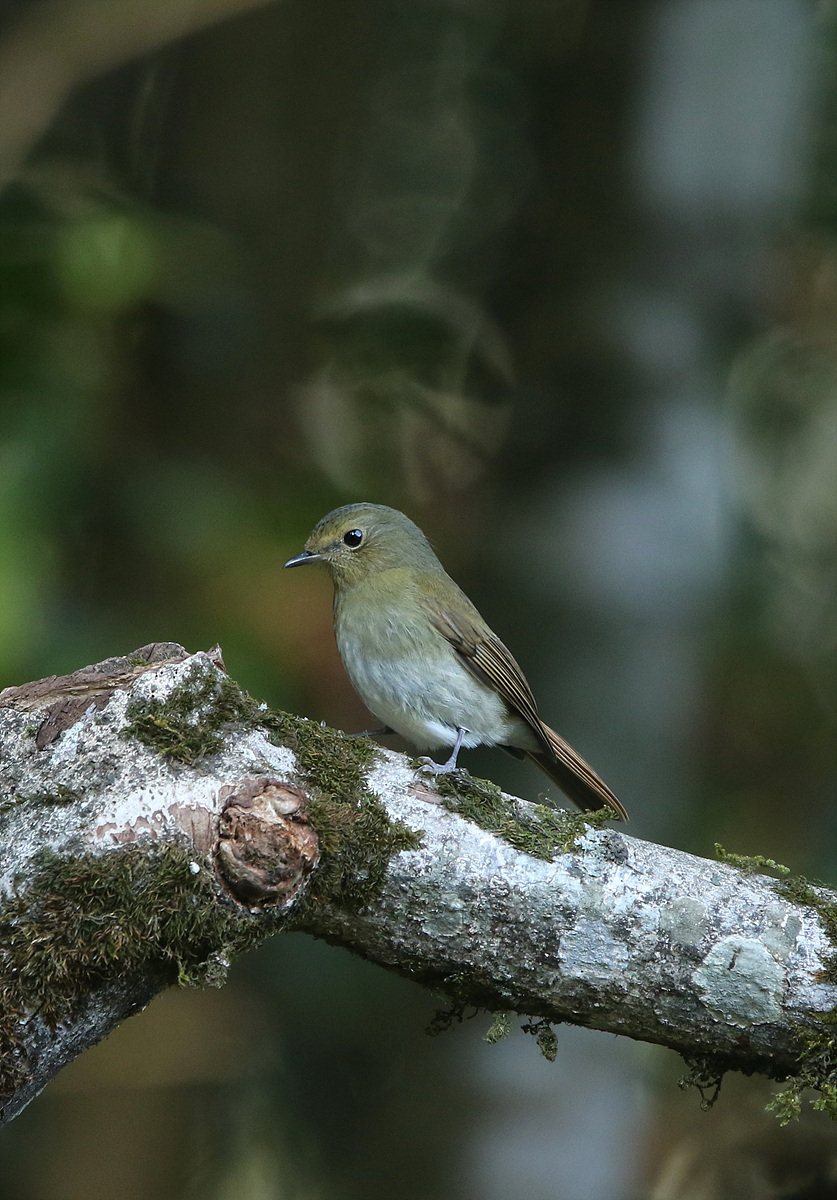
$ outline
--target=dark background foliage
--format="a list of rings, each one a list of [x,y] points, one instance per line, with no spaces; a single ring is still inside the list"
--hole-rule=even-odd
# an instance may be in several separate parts
[[[220,641],[230,673],[260,698],[350,730],[369,724],[333,647],[328,580],[314,572],[281,572],[316,520],[335,504],[366,498],[407,509],[525,667],[547,718],[593,762],[631,810],[633,833],[710,854],[715,841],[833,881],[837,856],[835,717],[837,618],[837,260],[835,256],[835,5],[789,0],[321,0],[228,4],[214,26],[177,0],[93,5],[88,58],[117,31],[128,48],[93,67],[70,47],[77,0],[51,6],[6,0],[0,33],[0,151],[13,161],[0,200],[0,686],[74,668],[161,638],[202,649]],[[239,965],[223,992],[169,994],[70,1069],[0,1139],[0,1195],[18,1200],[170,1197],[605,1200],[836,1195],[832,1129],[820,1114],[785,1132],[761,1113],[769,1088],[732,1081],[710,1115],[676,1092],[673,1055],[566,1028],[553,1066],[522,1033],[490,1048],[481,1014],[434,1041],[425,1037],[435,999],[338,951],[289,935]],[[9,149],[37,103],[4,106],[3,79],[32,78],[32,97],[50,96],[55,62],[67,69],[66,99],[42,120],[16,162]],[[468,765],[533,798],[546,786],[534,770],[479,751]],[[144,38],[143,28],[177,11],[178,29]],[[48,35],[26,37],[44,12]]]

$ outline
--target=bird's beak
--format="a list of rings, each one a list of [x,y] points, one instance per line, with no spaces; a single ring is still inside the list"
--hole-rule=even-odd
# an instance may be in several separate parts
[[[319,554],[304,549],[300,554],[287,561],[284,565],[286,568],[301,565],[310,562],[319,561],[321,557]]]

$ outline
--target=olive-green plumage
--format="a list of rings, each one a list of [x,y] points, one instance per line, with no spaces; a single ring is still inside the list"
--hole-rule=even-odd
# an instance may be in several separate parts
[[[401,512],[385,506],[363,503],[337,508],[317,523],[302,552],[285,566],[321,561],[328,566],[335,586],[334,621],[339,651],[355,689],[373,714],[420,749],[454,748],[450,760],[436,771],[453,770],[460,746],[500,745],[517,756],[530,758],[556,782],[565,794],[582,808],[611,807],[618,818],[627,819],[626,811],[608,787],[562,738],[541,721],[533,694],[518,664],[451,577],[446,573],[422,531]]]

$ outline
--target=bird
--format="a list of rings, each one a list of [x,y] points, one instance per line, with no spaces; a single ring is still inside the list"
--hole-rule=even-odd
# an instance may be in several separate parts
[[[321,562],[329,569],[334,586],[334,627],[338,649],[351,682],[365,705],[384,725],[380,733],[397,733],[424,752],[452,748],[446,763],[423,760],[434,775],[455,771],[461,747],[500,746],[517,757],[529,759],[548,775],[571,801],[583,809],[610,808],[615,819],[628,820],[627,812],[610,788],[565,740],[541,720],[533,693],[518,663],[442,565],[422,530],[406,514],[385,505],[362,502],[337,507],[317,523],[300,553],[285,563],[286,568]]]

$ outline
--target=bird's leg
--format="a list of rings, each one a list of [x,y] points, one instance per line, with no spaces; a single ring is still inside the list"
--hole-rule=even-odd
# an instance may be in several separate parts
[[[448,760],[442,764],[436,763],[433,759],[425,757],[421,758],[422,770],[435,776],[452,773],[457,770],[457,760],[464,736],[467,731],[465,728],[459,728],[452,752]]]
[[[351,736],[363,737],[382,736],[396,733],[393,729],[386,725],[382,727],[361,731]]]

